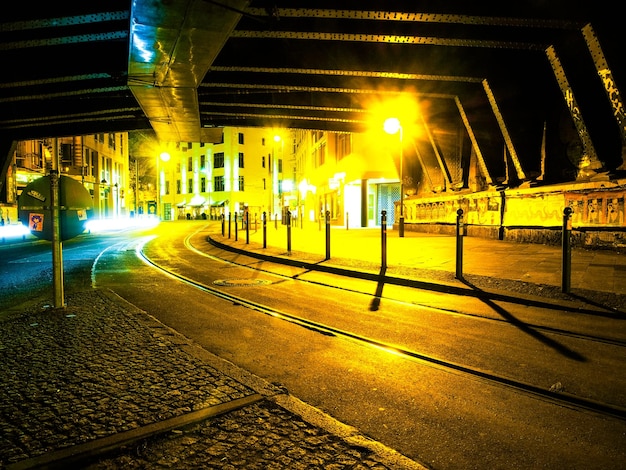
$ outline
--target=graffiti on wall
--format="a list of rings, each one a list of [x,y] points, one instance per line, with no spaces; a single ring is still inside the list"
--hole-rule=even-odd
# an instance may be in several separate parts
[[[563,211],[565,206],[563,193],[553,193],[551,194],[527,194],[508,196],[505,204],[504,225],[509,227],[522,226],[533,226],[537,227],[554,226],[558,226],[562,224]]]
[[[436,200],[427,200],[421,199],[409,200],[405,202],[405,221],[411,223],[448,223],[452,224],[456,223],[457,211],[459,208],[463,209],[467,223],[479,225],[500,225],[501,196],[497,193],[488,195],[466,196]]]
[[[624,213],[624,204],[626,193],[604,192],[602,193],[576,194],[565,194],[566,204],[573,210],[572,217],[573,226],[625,226]]]
[[[467,207],[463,210],[467,215],[467,223],[478,225],[499,225],[501,216],[500,211],[500,195],[495,196],[489,196],[477,198],[471,198],[467,199]]]
[[[563,192],[512,194],[490,193],[481,193],[436,199],[413,199],[405,200],[405,222],[410,223],[432,223],[455,224],[458,208],[463,209],[466,223],[474,225],[516,227],[558,227],[562,225],[564,207],[572,208],[572,226],[577,227],[593,226],[600,227],[626,227],[626,221],[624,216],[625,210],[626,191],[596,192],[587,193],[577,192]],[[501,213],[503,201],[505,210]]]

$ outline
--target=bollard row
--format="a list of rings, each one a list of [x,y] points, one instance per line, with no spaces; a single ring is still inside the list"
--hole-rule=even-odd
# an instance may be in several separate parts
[[[562,293],[571,293],[571,245],[572,217],[573,210],[569,207],[564,208],[562,235]],[[456,249],[455,278],[463,281],[463,259],[464,251],[463,240],[467,233],[467,226],[464,220],[464,209],[458,209],[456,220]],[[387,211],[382,209],[380,222],[381,232],[381,269],[387,269]],[[331,224],[330,211],[326,211],[320,219],[320,225],[323,218],[325,229],[325,260],[331,260]],[[292,216],[291,211],[285,211],[285,223],[287,231],[287,252],[291,255],[292,247]],[[262,212],[262,231],[263,249],[267,248],[267,212]],[[250,243],[249,222],[249,212],[245,211],[242,217],[242,226],[246,231],[246,244]],[[225,236],[226,228],[225,216],[221,215],[221,226],[222,236]],[[234,217],[235,240],[238,239],[237,213]],[[231,214],[228,214],[228,238],[231,238]],[[274,220],[277,229],[277,215]],[[256,229],[256,216],[255,218],[255,231]]]

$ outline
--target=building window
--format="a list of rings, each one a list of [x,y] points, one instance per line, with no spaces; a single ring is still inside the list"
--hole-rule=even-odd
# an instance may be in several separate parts
[[[225,183],[224,176],[215,176],[214,179],[214,191],[224,191],[224,186],[225,188],[224,181]]]
[[[193,159],[192,157],[188,157],[188,159],[187,170],[191,172],[192,170],[193,172]]]
[[[74,164],[72,156],[73,152],[73,148],[72,144],[63,143],[60,144],[61,162],[62,166],[70,166]]]
[[[278,159],[278,173],[282,173],[283,171],[283,167],[282,163],[283,163],[282,159]]]
[[[244,191],[244,176],[240,175],[238,179],[238,190],[240,191]]]
[[[201,170],[205,170],[206,168],[206,155],[201,155],[200,158],[200,168]]]
[[[341,159],[347,156],[351,153],[351,134],[338,134],[336,137],[336,146],[338,159]]]
[[[176,183],[176,192],[177,194],[181,194],[181,180],[177,180]]]
[[[262,146],[265,146],[265,138],[262,138]]]
[[[313,159],[315,167],[319,167],[325,163],[326,151],[326,147],[325,143],[322,143],[314,149],[313,154]]]
[[[265,156],[262,156],[262,168],[265,168],[266,166],[266,161]]]
[[[188,193],[193,193],[193,179],[188,179]]]
[[[206,192],[206,179],[205,177],[201,177],[200,182],[201,190],[199,191],[203,193]]]
[[[164,191],[166,195],[169,195],[170,193],[170,182],[171,181],[167,180],[165,182],[165,191]]]
[[[244,154],[243,152],[239,152],[238,159],[238,167],[240,168],[244,168]]]
[[[244,135],[243,133],[239,133],[238,136],[238,143],[242,145],[244,144]]]
[[[213,160],[214,160],[213,164],[213,168],[224,168],[224,153],[222,152],[218,152],[214,154]]]

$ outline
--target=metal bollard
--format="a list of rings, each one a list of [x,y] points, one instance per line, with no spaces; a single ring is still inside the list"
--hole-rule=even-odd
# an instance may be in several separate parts
[[[572,226],[571,215],[574,211],[569,207],[564,208],[562,236],[562,293],[570,293],[571,287],[571,234]]]
[[[287,236],[287,253],[291,255],[291,213],[290,211],[286,211],[286,216]]]
[[[274,217],[274,221],[275,229],[279,228],[278,227],[278,216],[275,212]]]
[[[263,244],[263,248],[267,248],[267,212],[264,211],[262,214],[262,226]]]
[[[246,240],[246,244],[249,244],[250,240],[249,225],[249,213],[250,212],[246,211],[244,216],[245,218],[245,222]]]
[[[238,239],[238,224],[237,219],[237,215],[236,211],[234,215],[234,219],[235,237],[235,241],[239,240]]]
[[[326,228],[325,232],[326,246],[326,251],[325,260],[329,260],[331,255],[330,254],[330,211],[326,211],[326,217],[325,224]]]
[[[231,236],[231,219],[232,215],[229,211],[228,218],[228,237],[230,240]]]
[[[463,218],[464,209],[457,209],[456,228],[456,276],[455,274],[456,279],[463,279],[463,238],[465,234],[465,230]]]
[[[387,269],[387,235],[386,231],[387,227],[387,218],[386,214],[387,214],[386,210],[382,210],[381,213],[381,269]]]
[[[225,218],[224,214],[221,214],[221,230],[222,236],[225,236]]]

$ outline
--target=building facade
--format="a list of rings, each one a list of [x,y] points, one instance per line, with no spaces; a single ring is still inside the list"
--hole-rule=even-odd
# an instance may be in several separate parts
[[[6,222],[17,222],[17,201],[20,193],[32,181],[48,174],[53,167],[53,157],[56,157],[59,173],[80,181],[92,196],[94,212],[101,218],[123,217],[128,214],[127,200],[128,188],[128,133],[112,133],[56,138],[50,138],[15,142],[13,157],[7,177],[7,194],[1,208],[1,215]]]
[[[462,208],[467,232],[472,235],[544,243],[558,243],[564,207],[572,209],[572,225],[581,246],[624,247],[626,230],[624,179],[603,179],[524,188],[504,188],[486,187],[476,158],[471,154],[467,166],[467,184],[458,188],[437,185],[433,167],[426,174],[420,153],[404,147],[397,136],[371,133],[357,134],[263,128],[224,128],[219,143],[183,142],[162,147],[148,158],[156,165],[149,168],[152,184],[138,184],[137,158],[129,157],[128,135],[124,133],[55,138],[17,142],[0,203],[0,217],[3,223],[18,223],[17,198],[25,186],[33,180],[50,173],[53,155],[57,157],[60,172],[80,181],[92,195],[94,211],[99,218],[157,215],[161,220],[241,218],[247,213],[252,223],[261,223],[264,213],[268,220],[287,221],[287,210],[293,224],[322,224],[328,215],[330,224],[349,228],[381,226],[384,210],[388,227],[396,227],[399,217],[400,190],[403,185],[405,226],[407,230],[453,233],[458,210]]]
[[[382,210],[388,214],[387,223],[393,224],[394,216],[394,201],[398,200],[400,188],[397,162],[394,158],[394,149],[398,153],[399,148],[397,142],[395,149],[382,135],[338,133],[331,133],[319,131],[294,131],[295,176],[297,192],[296,196],[291,198],[293,206],[309,221],[324,219],[327,213],[332,225],[351,227],[370,227],[380,225]]]
[[[255,217],[260,221],[264,211],[269,219],[279,217],[287,203],[283,189],[291,183],[285,182],[287,163],[292,157],[289,133],[266,128],[223,128],[221,141],[214,143],[183,142],[162,147],[157,158],[157,205],[159,217],[164,220],[185,219],[217,219],[223,216],[243,216],[246,211],[251,218]]]

